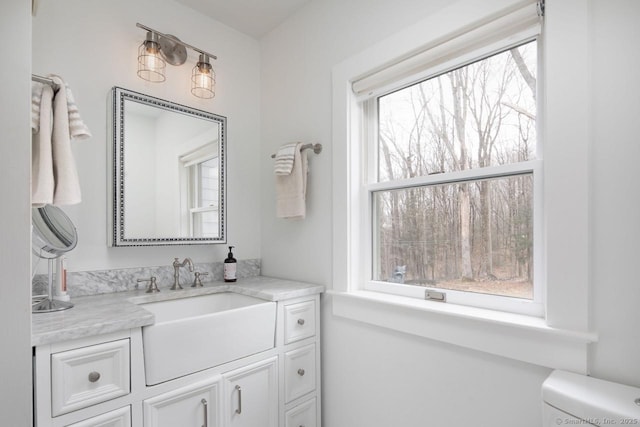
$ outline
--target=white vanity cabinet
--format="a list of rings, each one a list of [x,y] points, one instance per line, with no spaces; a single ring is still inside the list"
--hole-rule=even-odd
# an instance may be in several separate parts
[[[281,397],[281,404],[280,427],[321,427],[321,405],[320,338],[319,295],[310,297],[281,301],[279,307],[283,326],[277,330],[282,334],[278,339],[281,345],[280,364],[282,372],[281,376],[282,384],[280,391]]]
[[[275,329],[271,348],[149,386],[145,378],[143,327],[136,327],[122,331],[36,346],[34,350],[34,427],[320,427],[321,391],[320,372],[319,293],[277,301]],[[243,339],[243,333],[239,331],[238,340]]]

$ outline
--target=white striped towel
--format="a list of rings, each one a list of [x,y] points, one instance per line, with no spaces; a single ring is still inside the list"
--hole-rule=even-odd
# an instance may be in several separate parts
[[[53,76],[53,80],[60,85],[53,101],[53,119],[52,138],[51,142],[52,148],[52,158],[55,187],[53,195],[53,205],[69,205],[76,204],[81,202],[81,192],[78,175],[75,162],[71,148],[72,137],[71,132],[72,128],[71,124],[70,115],[68,111],[68,93],[64,84],[59,78]]]
[[[275,175],[290,175],[293,169],[294,163],[294,158],[295,152],[300,144],[301,143],[289,143],[281,146],[278,150],[276,154],[274,167],[274,171]]]
[[[277,217],[291,220],[301,220],[305,218],[306,214],[306,194],[308,167],[307,158],[306,154],[300,152],[299,147],[300,143],[298,143],[294,152],[294,159],[292,172],[288,175],[276,175],[276,213]]]
[[[38,120],[39,131],[32,132],[32,166],[31,171],[32,207],[41,207],[53,203],[53,198],[55,185],[53,164],[52,145],[52,109],[53,91],[51,87],[41,85],[40,99],[42,105],[38,107],[40,116]]]
[[[92,136],[88,128],[81,119],[75,100],[69,87],[59,76],[53,75],[47,76],[60,86],[64,85],[66,92],[69,125],[70,137],[73,139],[77,139],[81,140],[90,138]],[[43,84],[35,82],[32,85],[31,120],[31,127],[33,132],[39,132],[40,124],[40,109],[43,86]]]
[[[40,110],[42,99],[42,93],[44,86],[42,83],[36,82],[32,82],[31,112],[31,128],[34,133],[38,133],[40,129]]]

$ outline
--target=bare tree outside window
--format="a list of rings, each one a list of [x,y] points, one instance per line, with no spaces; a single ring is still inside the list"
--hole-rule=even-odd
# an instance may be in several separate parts
[[[507,176],[488,179],[481,178],[443,184],[378,191],[374,193],[374,280],[401,282],[408,284],[533,299],[533,177],[531,173],[514,173]],[[533,41],[378,98],[378,181],[383,182],[525,162],[536,158],[536,96],[537,42]]]

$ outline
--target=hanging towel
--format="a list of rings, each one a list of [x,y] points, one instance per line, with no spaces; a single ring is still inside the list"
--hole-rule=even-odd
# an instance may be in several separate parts
[[[81,199],[81,194],[77,171],[70,144],[72,136],[72,132],[81,132],[77,135],[83,138],[91,135],[80,128],[77,122],[73,123],[68,108],[69,103],[68,92],[64,83],[58,76],[51,76],[55,83],[60,86],[54,98],[53,105],[53,119],[52,146],[53,166],[55,186],[53,200],[53,205],[68,205],[80,203]],[[77,115],[77,106],[75,110]]]
[[[31,182],[32,194],[32,207],[39,207],[53,203],[54,185],[53,160],[52,153],[52,122],[51,124],[53,91],[50,86],[38,84],[40,87],[38,99],[39,103],[37,110],[38,114],[37,127],[32,134],[32,178]],[[34,125],[33,116],[33,101],[32,104],[32,130]]]
[[[274,173],[277,175],[288,175],[292,172],[294,163],[294,159],[295,151],[300,149],[298,147],[299,143],[291,143],[282,145],[278,150],[276,154],[274,168]]]
[[[276,209],[278,218],[293,219],[304,219],[306,214],[306,203],[305,205],[306,194],[307,174],[308,170],[307,157],[300,152],[301,143],[295,143],[294,155],[291,173],[288,175],[276,175]]]
[[[44,85],[38,82],[33,82],[32,85],[31,110],[31,128],[33,132],[39,132],[40,122],[40,111],[42,99],[43,89],[46,86],[52,88],[48,85]]]
[[[72,93],[68,85],[64,82],[60,76],[54,75],[47,76],[52,79],[58,86],[61,89],[65,90],[65,96],[67,103],[68,123],[70,138],[75,139],[82,140],[90,138],[92,136],[88,128],[81,119],[78,108]]]

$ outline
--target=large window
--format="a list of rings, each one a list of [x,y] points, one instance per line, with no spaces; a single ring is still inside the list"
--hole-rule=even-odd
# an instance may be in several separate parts
[[[427,289],[445,293],[448,301],[541,315],[542,290],[535,274],[537,236],[541,198],[536,193],[541,177],[541,162],[538,157],[537,119],[538,42],[534,39],[416,83],[363,101],[363,109],[368,120],[366,142],[369,168],[367,189],[370,201],[371,243],[371,279],[367,288],[423,298]]]
[[[553,368],[587,372],[588,345],[598,338],[590,330],[589,301],[589,185],[590,97],[589,92],[588,5],[579,0],[552,1],[548,8],[536,1],[479,2],[462,0],[333,67],[332,162],[333,234],[331,307],[334,315],[401,332]],[[428,293],[430,300],[445,292],[446,303],[424,300]],[[546,21],[540,17],[543,8],[550,16]]]

